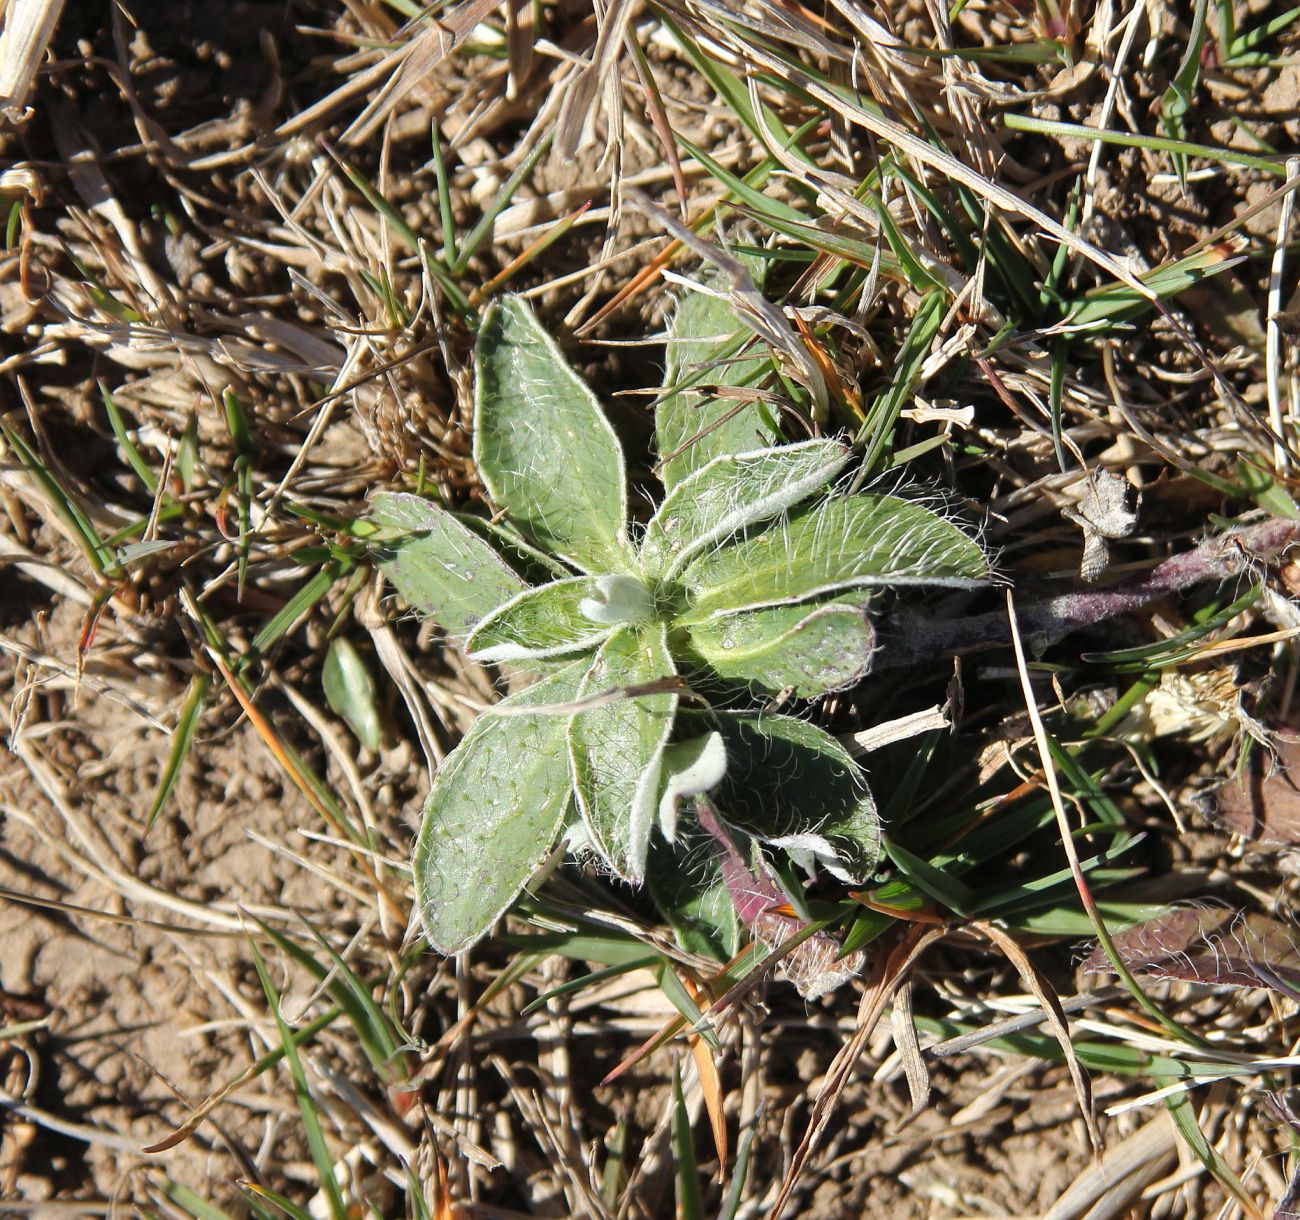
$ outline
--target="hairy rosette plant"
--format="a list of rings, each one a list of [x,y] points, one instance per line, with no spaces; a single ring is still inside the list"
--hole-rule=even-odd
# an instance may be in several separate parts
[[[868,671],[875,643],[869,603],[883,585],[971,586],[988,580],[988,563],[980,545],[945,517],[895,494],[836,494],[832,486],[851,461],[851,449],[832,438],[784,444],[756,398],[711,402],[681,391],[664,398],[655,417],[666,494],[636,541],[629,518],[624,458],[618,439],[596,400],[522,299],[507,297],[486,310],[477,343],[474,460],[501,524],[461,516],[413,494],[380,494],[373,504],[380,567],[411,606],[463,642],[471,658],[534,673],[538,681],[484,712],[438,770],[423,815],[413,861],[418,903],[427,939],[445,954],[470,947],[510,907],[560,839],[631,883],[645,882],[684,940],[720,952],[734,951],[737,924],[689,796],[710,790],[710,808],[747,852],[782,851],[797,864],[863,883],[877,863],[880,832],[875,807],[859,767],[834,737],[802,719],[762,712],[758,696],[782,692],[806,699],[852,685]],[[676,314],[669,356],[671,378],[717,353],[717,334],[737,329],[726,303],[704,295],[689,297]],[[760,359],[724,360],[723,380],[754,378]]]

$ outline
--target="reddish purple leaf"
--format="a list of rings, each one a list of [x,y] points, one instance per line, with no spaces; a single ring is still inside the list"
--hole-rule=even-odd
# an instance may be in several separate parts
[[[753,938],[771,949],[776,949],[807,927],[807,923],[790,912],[787,900],[766,871],[755,876],[709,803],[704,798],[696,798],[696,808],[698,823],[712,839],[720,860],[721,872],[739,919]],[[839,986],[860,971],[865,958],[860,951],[841,957],[841,944],[826,932],[820,930],[809,937],[782,958],[780,969],[805,999],[814,999]]]
[[[1294,995],[1300,992],[1300,950],[1294,929],[1270,917],[1228,908],[1187,906],[1173,909],[1113,937],[1115,948],[1123,964],[1131,970],[1154,976],[1207,984],[1240,987],[1263,987]],[[1101,945],[1095,946],[1083,964],[1083,969],[1094,972],[1109,972],[1113,969]]]

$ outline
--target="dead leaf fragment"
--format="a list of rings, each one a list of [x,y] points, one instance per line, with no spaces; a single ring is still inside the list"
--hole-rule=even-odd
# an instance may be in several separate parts
[[[1222,783],[1215,791],[1213,821],[1223,829],[1263,843],[1294,845],[1300,842],[1300,741],[1276,737],[1274,741],[1275,753],[1264,749],[1254,749],[1240,774]]]

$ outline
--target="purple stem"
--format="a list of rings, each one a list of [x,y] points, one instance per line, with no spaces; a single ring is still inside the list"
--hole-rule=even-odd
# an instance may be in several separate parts
[[[1100,589],[1090,589],[1018,604],[1017,616],[1023,636],[1042,645],[1051,644],[1078,629],[1141,608],[1162,597],[1202,582],[1230,580],[1264,557],[1275,556],[1300,537],[1300,521],[1274,518],[1206,540],[1190,551],[1170,557],[1146,574]],[[876,656],[874,670],[915,664],[963,651],[1007,645],[1011,637],[1006,614],[1000,611],[939,622],[912,616],[896,620]]]

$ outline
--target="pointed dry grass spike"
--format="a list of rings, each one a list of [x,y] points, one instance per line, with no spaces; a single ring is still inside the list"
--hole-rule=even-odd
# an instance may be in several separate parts
[[[629,201],[702,258],[722,271],[728,278],[734,306],[738,314],[775,351],[783,353],[799,372],[813,400],[815,418],[825,418],[829,408],[828,390],[820,369],[782,310],[769,302],[757,288],[748,270],[741,261],[720,247],[703,239],[655,204],[641,191],[632,189],[629,193]]]
[[[1081,1114],[1094,1155],[1100,1155],[1103,1145],[1094,1109],[1090,1084],[1072,1044],[1065,1015],[1056,992],[1033,964],[1015,939],[993,923],[977,921],[970,926],[984,935],[1006,955],[1016,969],[1022,981],[1034,995],[1043,1009],[1048,1024],[1061,1049],[1073,1083]]]
[[[635,6],[634,0],[609,0],[603,11],[599,2],[594,6],[600,32],[589,63],[577,72],[576,78],[564,82],[565,95],[558,122],[555,146],[557,154],[566,161],[572,160],[585,136],[592,132],[599,113],[596,99],[609,75],[619,73],[618,61],[624,34]]]
[[[171,734],[172,728],[156,716],[146,707],[134,698],[92,673],[79,672],[79,667],[75,667],[8,636],[0,634],[0,650],[11,653],[34,664],[50,669],[73,682],[86,687],[112,700],[141,718],[152,727],[165,734]]]
[[[895,1047],[902,1062],[911,1100],[911,1110],[900,1124],[900,1128],[910,1123],[923,1112],[928,1105],[931,1094],[930,1074],[921,1050],[913,1015],[913,980],[909,977],[901,985],[895,995],[891,1011],[891,1025]]]
[[[3,28],[0,32],[0,115],[10,123],[23,122],[30,114],[26,106],[35,79],[64,7],[64,0],[9,0],[4,7]]]

